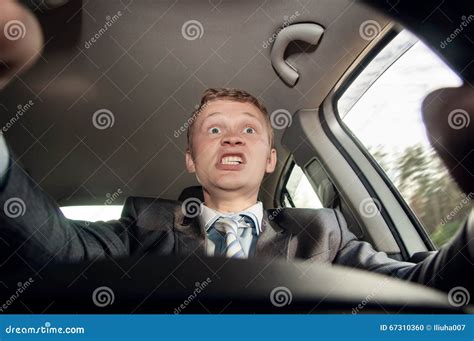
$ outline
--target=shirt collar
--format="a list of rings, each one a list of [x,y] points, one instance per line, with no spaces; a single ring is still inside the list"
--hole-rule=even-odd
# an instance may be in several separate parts
[[[204,227],[206,231],[210,228],[219,217],[224,216],[228,216],[238,214],[242,214],[246,215],[252,219],[256,227],[256,232],[258,236],[261,231],[261,228],[263,216],[263,206],[262,202],[258,201],[257,203],[246,209],[240,212],[222,213],[208,207],[203,203],[201,203],[201,213],[199,216],[199,221],[200,225]]]

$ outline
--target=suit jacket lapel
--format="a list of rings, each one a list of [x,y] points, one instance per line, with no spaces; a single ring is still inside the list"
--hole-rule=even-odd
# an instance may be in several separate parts
[[[175,243],[174,254],[177,255],[191,255],[189,254],[205,255],[205,233],[204,228],[201,228],[197,218],[191,218],[184,216],[180,204],[175,208],[174,217],[174,231]]]
[[[286,229],[281,227],[273,220],[269,219],[268,215],[268,211],[264,211],[264,215],[262,221],[262,232],[259,237],[256,244],[256,250],[255,257],[269,257],[274,258],[278,256],[288,259],[288,252],[289,242],[291,238],[291,233]]]
[[[206,233],[199,223],[197,218],[188,218],[183,215],[180,204],[175,208],[174,217],[174,228],[175,244],[174,255],[188,255],[194,253],[198,255],[206,255],[205,244],[205,237]],[[282,257],[288,260],[288,254],[289,242],[291,238],[291,233],[286,229],[280,226],[268,217],[268,211],[264,210],[262,222],[262,231],[256,243],[255,257]]]

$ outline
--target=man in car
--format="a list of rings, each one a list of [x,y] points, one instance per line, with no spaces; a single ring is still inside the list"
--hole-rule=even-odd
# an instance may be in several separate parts
[[[472,287],[471,276],[464,275],[473,271],[474,254],[473,229],[466,224],[450,244],[434,255],[417,264],[393,260],[384,253],[375,251],[369,243],[358,240],[349,230],[341,213],[336,210],[304,210],[286,209],[275,211],[264,210],[257,198],[263,176],[274,171],[277,160],[276,151],[273,147],[273,132],[268,113],[262,103],[244,90],[222,88],[205,90],[199,107],[193,114],[188,132],[188,148],[186,154],[186,170],[194,173],[203,190],[204,202],[192,213],[180,202],[155,198],[130,197],[126,200],[121,218],[115,221],[93,222],[70,220],[64,217],[56,203],[40,189],[15,161],[8,149],[4,137],[0,136],[0,235],[3,244],[0,250],[0,263],[2,267],[15,268],[18,264],[40,269],[49,262],[76,262],[108,257],[124,257],[148,254],[165,255],[203,254],[233,258],[263,257],[271,260],[277,257],[289,260],[297,259],[355,267],[421,283],[447,291],[456,286]],[[26,65],[36,54],[23,46],[17,57],[19,61],[16,65]],[[12,209],[12,203],[19,199],[26,204],[20,215]],[[33,32],[36,26],[33,18],[29,26]],[[15,56],[14,51],[9,50],[10,56]],[[18,7],[19,14],[25,10]]]

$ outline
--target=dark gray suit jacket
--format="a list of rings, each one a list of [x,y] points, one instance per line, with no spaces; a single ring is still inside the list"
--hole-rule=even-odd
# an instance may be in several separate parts
[[[91,222],[66,219],[54,201],[35,184],[18,165],[12,165],[0,191],[0,204],[2,208],[9,198],[20,198],[25,204],[24,214],[14,218],[7,216],[4,209],[0,214],[0,242],[4,242],[0,250],[0,263],[2,267],[13,266],[22,262],[35,269],[51,262],[76,262],[95,259],[99,257],[115,257],[138,256],[152,253],[158,255],[205,255],[205,232],[199,225],[197,219],[189,219],[183,216],[180,202],[153,198],[131,197],[127,198],[120,220],[104,222]],[[312,262],[332,263],[364,269],[421,283],[447,291],[458,284],[472,289],[472,275],[474,255],[474,245],[468,243],[472,238],[472,227],[465,226],[449,245],[439,252],[418,264],[397,261],[390,258],[384,253],[375,251],[369,243],[360,241],[348,230],[345,220],[340,212],[330,209],[280,209],[265,211],[262,227],[263,231],[257,242],[255,257],[280,258],[291,260],[297,259]]]

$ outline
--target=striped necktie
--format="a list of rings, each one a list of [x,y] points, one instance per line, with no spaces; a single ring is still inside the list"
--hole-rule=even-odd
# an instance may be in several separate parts
[[[253,223],[251,223],[242,216],[240,215],[235,215],[233,216],[223,216],[217,219],[213,226],[219,231],[222,232],[225,236],[226,245],[225,256],[229,258],[246,258],[246,255],[242,247],[238,233],[238,228],[249,228],[253,227]]]

